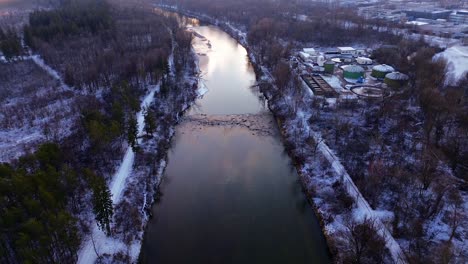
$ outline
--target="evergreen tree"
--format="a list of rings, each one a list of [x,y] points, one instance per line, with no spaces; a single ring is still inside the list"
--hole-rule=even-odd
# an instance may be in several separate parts
[[[14,165],[0,164],[0,228],[2,232],[0,239],[0,263],[70,263],[75,262],[75,253],[80,243],[75,218],[66,210],[70,195],[69,188],[74,184],[72,179],[74,173],[71,168],[66,166],[63,160],[63,155],[58,145],[49,143],[40,146],[37,152],[22,158]]]
[[[145,130],[146,134],[149,135],[153,136],[154,131],[155,133],[156,127],[156,122],[154,114],[149,107],[144,110],[144,114]]]
[[[2,28],[0,26],[0,41],[2,41],[6,39],[6,36]]]
[[[20,38],[19,38],[14,30],[10,29],[11,30],[8,30],[4,38],[0,43],[0,48],[6,59],[9,60],[15,56],[16,56],[20,55],[21,51],[21,45]]]
[[[169,83],[168,83],[169,81],[167,77],[165,76],[163,76],[161,80],[160,89],[160,94],[164,97],[166,97],[168,95],[169,89]]]
[[[127,138],[128,142],[134,151],[136,151],[137,147],[138,130],[137,125],[137,121],[133,116],[129,118],[128,127]]]
[[[112,220],[113,212],[113,204],[111,198],[111,194],[109,189],[104,180],[101,177],[95,176],[94,177],[92,185],[93,193],[93,211],[95,215],[95,218],[99,227],[109,235],[111,234],[110,224]]]
[[[30,26],[26,25],[25,27],[24,25],[23,32],[25,44],[29,46],[30,47],[34,48],[34,44],[32,31]]]

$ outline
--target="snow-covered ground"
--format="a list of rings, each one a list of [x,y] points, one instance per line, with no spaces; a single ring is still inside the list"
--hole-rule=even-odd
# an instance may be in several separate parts
[[[442,52],[435,55],[434,58],[435,60],[443,58],[447,61],[447,69],[446,84],[455,84],[463,78],[468,74],[468,46],[462,46],[458,45],[449,48]]]
[[[133,242],[129,251],[126,245],[120,240],[112,237],[108,237],[95,223],[90,237],[86,239],[82,247],[78,253],[78,263],[85,264],[95,263],[99,255],[116,253],[120,251],[126,252],[130,251],[130,257],[135,261],[139,255],[141,245],[140,241]],[[135,157],[135,153],[131,147],[129,146],[126,151],[121,164],[114,176],[110,185],[110,189],[112,196],[112,200],[114,205],[118,204],[121,198],[127,179],[131,176]],[[159,85],[151,86],[148,93],[143,100],[141,104],[141,111],[137,113],[138,134],[139,136],[138,143],[141,143],[141,138],[145,126],[143,110],[153,102],[155,93],[159,90]]]
[[[0,134],[0,161],[9,161],[34,150],[36,146],[47,140],[59,140],[71,134],[75,122],[79,115],[75,110],[75,104],[77,93],[64,84],[59,74],[51,68],[37,55],[24,56],[20,59],[1,65],[4,81],[1,93],[6,96],[1,103],[0,114],[1,129]]]

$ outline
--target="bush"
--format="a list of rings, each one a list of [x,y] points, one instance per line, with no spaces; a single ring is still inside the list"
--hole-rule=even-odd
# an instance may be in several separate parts
[[[346,225],[347,229],[345,233],[345,237],[349,241],[348,250],[345,254],[343,263],[383,263],[385,258],[386,251],[385,244],[385,240],[377,234],[377,229],[374,222],[369,219],[365,219],[361,224],[350,220]]]
[[[342,182],[340,181],[335,181],[332,186],[335,189],[336,193],[336,197],[339,204],[345,211],[350,211],[353,207],[354,203],[354,199],[349,195],[342,184]]]

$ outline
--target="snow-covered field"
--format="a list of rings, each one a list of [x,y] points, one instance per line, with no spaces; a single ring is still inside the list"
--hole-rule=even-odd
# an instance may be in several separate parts
[[[2,70],[0,77],[2,84],[0,114],[0,161],[9,161],[34,150],[37,145],[47,140],[59,140],[71,134],[78,115],[76,108],[76,99],[78,95],[74,91],[64,84],[58,73],[45,64],[38,55],[24,57],[17,61],[1,64]]]
[[[458,45],[448,48],[444,51],[435,55],[434,58],[435,60],[443,58],[447,61],[447,69],[446,84],[455,84],[468,75],[468,46],[462,46]]]

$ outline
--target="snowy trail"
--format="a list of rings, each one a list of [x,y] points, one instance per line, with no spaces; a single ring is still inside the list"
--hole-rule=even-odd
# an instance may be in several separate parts
[[[71,90],[71,88],[66,84],[64,82],[62,78],[56,70],[55,70],[45,63],[45,61],[38,55],[31,55],[30,57],[36,65],[43,69],[44,70],[51,76],[55,79],[59,81],[61,87],[67,90]]]
[[[112,194],[112,200],[115,205],[119,200],[120,202],[121,194],[124,188],[125,181],[130,174],[132,169],[135,156],[132,148],[128,147],[122,163],[119,168],[110,186],[110,190]],[[153,102],[155,92],[160,88],[156,86],[151,88],[149,92],[144,99],[141,104],[141,111],[137,115],[137,121],[138,135],[139,137],[142,135],[144,127],[144,121],[143,108],[148,106]],[[142,138],[138,138],[138,144],[141,144],[141,139]]]
[[[78,264],[88,264],[95,263],[97,259],[96,250],[98,254],[110,252],[115,252],[119,249],[126,251],[125,245],[121,242],[111,237],[107,237],[104,232],[100,230],[96,224],[95,224],[90,237],[86,240],[85,240],[81,249],[78,253]],[[115,206],[121,199],[122,193],[125,188],[126,181],[131,174],[135,157],[132,147],[128,147],[124,156],[123,160],[110,185],[110,189],[112,196],[112,201]],[[148,106],[154,101],[154,95],[159,89],[159,85],[150,87],[150,91],[145,97],[141,104],[141,109],[137,116],[138,135],[141,136],[145,126],[144,121],[143,108]],[[137,248],[129,250],[132,252],[139,251]],[[137,143],[141,143],[141,139],[139,138]]]

